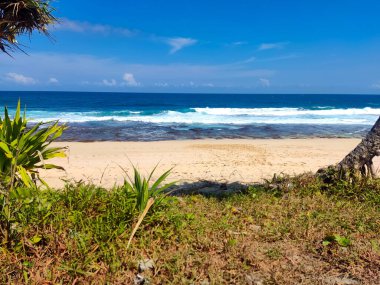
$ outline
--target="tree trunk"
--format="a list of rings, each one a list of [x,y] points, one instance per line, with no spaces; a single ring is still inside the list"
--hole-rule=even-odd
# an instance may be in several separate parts
[[[380,155],[380,116],[375,124],[366,136],[358,145],[355,149],[350,152],[340,163],[332,168],[338,172],[342,178],[348,175],[357,175],[362,176],[375,177],[376,173],[373,163],[373,157]],[[317,172],[321,173],[320,171]]]

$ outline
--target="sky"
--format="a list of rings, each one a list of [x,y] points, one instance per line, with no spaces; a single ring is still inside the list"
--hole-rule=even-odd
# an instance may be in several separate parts
[[[205,93],[380,93],[380,0],[310,0],[260,0],[194,0],[190,1],[156,0],[116,0],[112,1],[90,0],[53,1],[59,23],[49,28],[50,38],[36,33],[30,37],[20,37],[19,41],[26,53],[15,53],[12,58],[0,53],[0,90],[92,91],[117,92],[182,92]]]

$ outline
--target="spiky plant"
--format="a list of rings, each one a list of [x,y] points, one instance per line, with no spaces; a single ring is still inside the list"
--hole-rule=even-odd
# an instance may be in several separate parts
[[[24,185],[28,187],[34,186],[37,180],[46,185],[39,175],[39,169],[62,169],[62,167],[52,164],[44,163],[49,159],[57,157],[66,157],[65,148],[57,147],[49,147],[52,142],[61,136],[63,132],[67,127],[60,125],[56,122],[52,124],[39,123],[30,128],[28,127],[26,117],[21,115],[19,102],[13,119],[11,120],[6,107],[4,113],[4,118],[0,118],[0,185],[4,189],[11,189],[15,186]]]
[[[36,183],[38,180],[47,186],[47,184],[40,178],[38,170],[42,168],[47,169],[63,169],[62,167],[52,164],[46,164],[45,161],[56,157],[66,157],[65,148],[57,147],[49,147],[52,142],[61,136],[66,127],[58,125],[58,121],[52,124],[39,123],[29,128],[25,113],[21,117],[20,102],[19,100],[13,120],[9,115],[7,108],[4,109],[4,117],[0,117],[0,232],[3,236],[3,244],[9,247],[12,234],[12,216],[16,210],[10,203],[10,197],[13,193],[16,187],[25,187],[36,188]]]
[[[160,203],[160,195],[162,199],[163,192],[172,186],[177,182],[173,182],[163,185],[161,185],[171,173],[172,169],[170,169],[164,173],[152,184],[152,178],[157,168],[157,166],[154,168],[147,178],[142,175],[141,174],[136,167],[133,166],[134,175],[132,179],[124,169],[123,170],[128,178],[128,179],[124,178],[124,189],[128,192],[136,194],[136,208],[141,214],[145,209],[148,203],[149,199],[153,198],[156,203]]]
[[[0,0],[0,50],[8,54],[16,49],[20,49],[19,43],[17,41],[17,37],[21,35],[31,35],[33,31],[37,31],[46,35],[48,35],[48,26],[56,21],[56,18],[52,15],[53,9],[50,4],[50,1],[46,0]]]

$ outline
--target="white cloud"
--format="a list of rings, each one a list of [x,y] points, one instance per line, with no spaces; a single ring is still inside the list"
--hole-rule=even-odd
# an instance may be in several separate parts
[[[57,78],[51,77],[50,79],[49,77],[48,83],[53,84],[58,84],[59,82]]]
[[[191,81],[187,83],[184,83],[174,84],[170,86],[178,87],[182,87],[199,88],[214,88],[215,86],[214,84],[209,82],[207,83],[199,83],[192,81]]]
[[[374,83],[374,85],[373,83],[371,87],[374,89],[380,89],[380,83]]]
[[[117,86],[117,81],[114,79],[109,80],[105,79],[102,80],[102,85],[106,86],[111,87]]]
[[[131,73],[125,73],[123,76],[124,84],[128,86],[139,86],[140,84],[141,83],[137,82],[133,74]]]
[[[275,43],[263,43],[259,46],[258,50],[262,51],[264,50],[277,49],[281,49],[285,47],[288,43],[289,42],[277,42]]]
[[[25,76],[21,74],[15,73],[7,73],[5,79],[6,77],[6,80],[14,82],[20,84],[27,85],[31,85],[36,84],[37,81],[34,78]]]
[[[279,61],[284,60],[297,58],[302,57],[296,54],[287,54],[289,55],[284,55],[275,57],[265,58],[258,60],[260,62],[268,62]]]
[[[301,57],[295,54],[289,54],[287,55],[279,56],[275,57],[263,58],[257,58],[253,56],[244,60],[238,61],[233,64],[239,65],[246,64],[254,62],[271,62],[285,60],[297,58]]]
[[[241,46],[246,45],[249,43],[245,41],[236,41],[234,42],[228,43],[224,46],[234,47],[238,47]]]
[[[115,79],[117,84],[114,88],[124,88],[128,86],[151,91],[158,87],[155,83],[168,84],[167,88],[180,88],[184,84],[184,88],[189,87],[189,82],[193,81],[199,88],[210,88],[201,84],[213,83],[214,88],[245,88],[256,87],[252,79],[266,78],[270,79],[276,76],[276,71],[269,69],[255,69],[248,65],[231,63],[219,64],[190,64],[182,63],[160,64],[148,64],[128,63],[116,58],[104,58],[81,54],[34,53],[29,56],[20,54],[17,61],[5,58],[0,67],[0,74],[4,74],[2,88],[17,90],[19,87],[9,81],[6,86],[5,74],[10,70],[27,75],[32,73],[34,78],[46,78],[46,81],[53,76],[60,80],[59,88],[63,90],[81,90],[96,91],[109,88],[102,83],[103,78],[113,85],[111,79]],[[40,90],[42,85],[37,83],[28,86],[30,90]],[[126,73],[130,74],[124,81],[123,75]],[[35,66],[40,67],[35,70]],[[46,88],[50,87],[46,83]]]
[[[99,24],[95,24],[87,22],[76,21],[67,19],[62,19],[61,23],[54,25],[52,29],[64,31],[69,31],[79,33],[91,33],[107,35],[114,34],[128,37],[132,36],[136,33],[126,28],[115,27],[108,25]]]
[[[190,38],[186,38],[178,37],[176,38],[171,38],[166,40],[167,44],[171,46],[170,54],[173,54],[186,47],[192,46],[198,42],[197,40]]]
[[[169,87],[169,84],[166,82],[157,82],[159,83],[155,83],[154,86],[159,87]]]
[[[234,46],[238,46],[245,45],[248,43],[245,41],[236,41],[238,42],[233,42],[232,45]]]
[[[251,63],[255,61],[256,61],[256,57],[253,56],[251,57],[241,61],[236,62],[235,64],[246,64]]]
[[[271,83],[270,84],[270,80],[262,78],[260,78],[259,81],[262,87],[270,87]]]

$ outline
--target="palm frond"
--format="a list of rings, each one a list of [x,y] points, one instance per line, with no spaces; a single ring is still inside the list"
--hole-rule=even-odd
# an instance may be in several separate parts
[[[33,31],[37,31],[46,35],[49,36],[48,30],[48,26],[56,22],[56,18],[52,14],[54,10],[51,6],[49,0],[0,0],[0,50],[8,54],[16,50],[22,50],[16,38],[21,35],[31,35]]]

